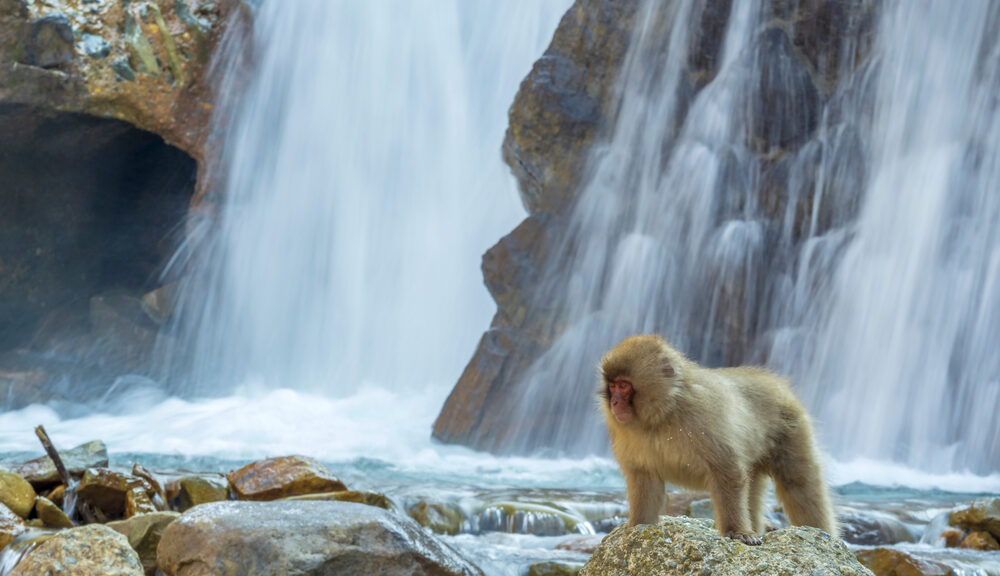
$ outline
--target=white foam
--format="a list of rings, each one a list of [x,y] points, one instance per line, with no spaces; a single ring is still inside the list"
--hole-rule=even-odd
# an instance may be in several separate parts
[[[919,470],[899,463],[862,458],[846,462],[832,461],[828,463],[828,475],[832,484],[841,485],[857,482],[874,486],[895,487],[904,487],[922,490],[938,490],[961,493],[1000,493],[1000,474],[996,473],[987,476],[977,475],[970,471],[955,471],[944,473],[932,473]]]

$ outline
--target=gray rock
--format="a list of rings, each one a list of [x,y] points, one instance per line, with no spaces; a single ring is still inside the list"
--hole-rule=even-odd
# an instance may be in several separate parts
[[[108,455],[106,445],[98,439],[81,445],[69,450],[60,450],[60,456],[69,473],[74,476],[82,476],[88,467],[108,467]],[[59,475],[49,456],[44,456],[24,463],[12,470],[24,478],[33,485],[36,489],[50,487],[60,483]]]
[[[35,20],[30,23],[25,44],[25,53],[27,60],[27,64],[44,68],[54,67],[72,61],[75,54],[73,28],[68,18],[62,14],[51,14]]]
[[[689,575],[741,576],[748,575],[803,576],[872,576],[871,572],[858,562],[842,541],[814,528],[794,527],[766,533],[761,546],[747,546],[735,540],[719,536],[707,520],[682,517],[663,517],[657,525],[643,525],[632,528],[623,526],[612,532],[596,550],[581,572],[581,576],[614,575],[618,576],[639,575],[648,576]]]
[[[85,53],[89,56],[95,59],[102,59],[108,56],[111,50],[111,45],[101,36],[89,34],[83,34],[82,38],[82,42]]]
[[[126,537],[103,525],[94,524],[86,526],[64,530],[53,535],[25,556],[10,573],[10,576],[27,576],[53,574],[64,576],[90,576],[99,574],[103,576],[143,576],[144,574],[138,555],[130,546]]]
[[[379,508],[355,503],[320,501],[307,502],[297,501],[261,502],[231,501],[205,504],[192,509],[170,524],[164,532],[158,548],[157,566],[166,576],[191,576],[259,574],[282,574],[290,576],[311,576],[344,574],[419,575],[482,575],[481,571],[460,557],[446,545],[432,537],[409,518],[392,514]]]
[[[914,542],[914,537],[904,523],[897,518],[887,513],[878,511],[867,511],[847,509],[841,509],[839,519],[841,526],[843,539],[850,544],[875,546],[896,544],[903,542]]]
[[[119,78],[130,82],[136,80],[136,73],[130,64],[127,56],[124,56],[112,62],[111,67]]]

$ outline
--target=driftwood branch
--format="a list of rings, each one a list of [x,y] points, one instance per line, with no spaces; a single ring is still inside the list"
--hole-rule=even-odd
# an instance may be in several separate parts
[[[95,515],[76,493],[76,485],[66,468],[58,452],[55,448],[43,426],[40,425],[36,427],[35,432],[49,457],[55,466],[65,488],[64,502],[75,500],[75,510],[66,511],[71,517],[75,511],[80,513],[84,520],[88,524],[98,522]]]
[[[35,433],[39,438],[49,457],[53,462],[60,477],[67,490],[72,486],[71,482],[71,478],[61,458],[56,450],[43,426],[40,425],[35,428]]]

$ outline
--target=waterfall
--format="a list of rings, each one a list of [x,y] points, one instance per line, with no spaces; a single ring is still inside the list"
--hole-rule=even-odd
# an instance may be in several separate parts
[[[499,148],[506,125],[506,110],[524,73],[544,47],[569,0],[472,3],[458,1],[362,2],[351,0],[264,0],[255,8],[252,47],[238,42],[217,69],[234,75],[232,61],[252,53],[253,73],[225,137],[224,196],[215,221],[192,222],[188,240],[170,272],[184,277],[176,333],[193,369],[172,386],[192,394],[223,393],[242,388],[290,388],[333,395],[346,395],[371,382],[392,389],[451,383],[474,348],[478,332],[494,309],[477,268],[483,251],[523,216],[513,180],[501,162]],[[176,373],[179,353],[168,350],[169,369]]]
[[[986,473],[1000,467],[1000,354],[1000,202],[998,80],[997,7],[986,3],[854,2],[843,18],[871,14],[872,27],[830,39],[829,60],[803,65],[785,2],[732,2],[717,71],[692,93],[687,69],[701,12],[727,3],[691,0],[643,2],[621,77],[614,126],[591,154],[588,177],[572,210],[563,242],[543,275],[538,299],[556,308],[553,345],[524,375],[522,399],[503,407],[515,428],[528,430],[505,448],[521,452],[549,446],[574,453],[602,451],[606,436],[589,394],[600,353],[631,332],[659,332],[690,356],[710,366],[759,361],[787,374],[817,420],[824,445],[838,460],[862,457],[890,460],[932,471],[967,469]]]
[[[870,98],[864,102],[873,119],[863,136],[870,169],[864,182],[863,205],[842,258],[828,272],[831,284],[830,297],[806,324],[815,337],[802,361],[786,360],[807,389],[809,402],[828,429],[827,441],[837,455],[891,459],[932,470],[971,469],[981,472],[997,470],[1000,465],[1000,355],[1000,228],[1000,117],[996,100],[1000,46],[996,40],[997,6],[984,3],[923,4],[899,1],[885,6],[876,32],[877,70]]]

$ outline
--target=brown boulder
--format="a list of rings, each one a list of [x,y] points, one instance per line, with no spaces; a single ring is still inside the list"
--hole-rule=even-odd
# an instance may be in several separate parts
[[[229,500],[229,486],[225,478],[213,476],[187,476],[177,480],[177,507],[183,512],[195,506],[206,503]]]
[[[106,468],[90,468],[85,473],[77,489],[78,496],[86,502],[94,506],[111,518],[120,518],[126,516],[128,494],[134,489],[138,489],[145,494],[152,491],[152,487],[143,479]],[[139,503],[140,507],[144,507],[149,500],[147,495],[146,502]],[[151,504],[147,505],[152,508]]]
[[[954,576],[953,570],[946,565],[938,562],[916,558],[900,550],[888,548],[876,548],[856,551],[856,555],[859,561],[868,568],[877,576]]]
[[[63,510],[58,506],[46,498],[38,496],[35,507],[37,516],[42,522],[45,527],[52,528],[72,528],[74,524]]]
[[[975,502],[967,508],[953,512],[949,516],[949,523],[954,526],[958,526],[969,532],[982,531],[989,532],[995,539],[1000,539],[1000,498],[992,498]]]
[[[958,547],[959,545],[964,539],[966,535],[962,530],[953,528],[944,530],[939,536],[945,541],[945,546],[951,548]]]
[[[346,486],[322,464],[313,458],[301,456],[287,456],[258,461],[228,473],[227,477],[237,499],[263,501],[299,495],[342,491],[346,490]]]
[[[144,572],[137,553],[132,549],[125,537],[104,525],[93,524],[86,526],[64,530],[53,535],[25,556],[10,573],[10,576],[32,576],[52,574],[63,576],[143,576]]]
[[[963,539],[959,546],[960,548],[964,548],[982,551],[995,551],[1000,550],[1000,545],[994,537],[990,533],[983,531],[979,531],[971,533]]]

